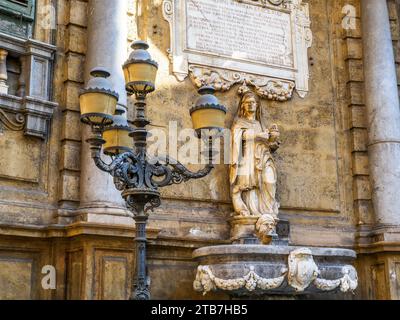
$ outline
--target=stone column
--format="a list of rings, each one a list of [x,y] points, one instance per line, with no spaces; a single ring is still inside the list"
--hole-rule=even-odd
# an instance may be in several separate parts
[[[106,68],[110,71],[111,75],[110,79],[120,98],[118,103],[120,107],[126,108],[127,100],[122,65],[127,58],[127,0],[113,0],[111,5],[109,0],[89,0],[88,7],[88,45],[86,58],[85,75],[85,83],[90,79],[90,70],[97,66],[101,66]],[[90,155],[89,145],[85,140],[90,136],[90,130],[86,125],[83,129],[82,140],[81,175],[80,193],[81,201],[80,208],[81,216],[84,220],[92,222],[120,223],[127,223],[131,225],[133,220],[127,217],[128,212],[125,208],[124,202],[119,191],[117,191],[113,183],[111,176],[101,171],[94,165]],[[111,160],[105,158],[105,162]]]
[[[376,226],[400,226],[400,117],[399,98],[388,11],[386,0],[361,0],[362,14],[362,35],[363,39],[366,107],[369,133],[369,143],[368,147],[373,200],[376,222]]]
[[[7,68],[6,64],[8,52],[6,50],[2,49],[0,49],[0,93],[4,94],[8,94],[8,90],[7,79],[8,79],[7,72]]]

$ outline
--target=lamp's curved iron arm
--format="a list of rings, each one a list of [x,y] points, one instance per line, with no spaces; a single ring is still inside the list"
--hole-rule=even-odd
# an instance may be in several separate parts
[[[195,172],[188,170],[184,165],[168,156],[162,156],[164,157],[159,157],[157,163],[152,166],[152,170],[153,176],[158,177],[164,177],[164,179],[156,181],[152,179],[152,183],[158,187],[163,187],[174,184],[179,184],[185,181],[192,179],[198,179],[202,178],[206,176],[211,172],[214,167],[214,165],[210,163],[203,168]]]

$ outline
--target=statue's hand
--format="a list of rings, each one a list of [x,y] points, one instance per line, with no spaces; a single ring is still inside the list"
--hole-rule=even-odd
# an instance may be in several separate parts
[[[270,138],[270,134],[267,130],[266,132],[263,132],[256,135],[257,140],[266,141],[268,141]]]

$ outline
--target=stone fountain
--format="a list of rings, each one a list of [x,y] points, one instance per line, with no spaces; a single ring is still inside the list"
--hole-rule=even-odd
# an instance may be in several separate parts
[[[351,250],[324,248],[307,248],[279,245],[234,244],[201,248],[194,252],[194,257],[199,263],[196,278],[194,282],[194,289],[205,294],[211,291],[222,291],[233,297],[253,297],[273,295],[294,296],[309,294],[313,296],[319,293],[343,293],[352,292],[356,289],[358,284],[356,270],[351,264],[356,257],[355,252]]]
[[[231,129],[232,144],[230,174],[231,193],[234,211],[231,221],[231,245],[204,247],[194,251],[193,257],[199,264],[193,286],[196,291],[206,294],[211,291],[218,291],[226,293],[232,297],[256,298],[280,295],[287,297],[297,297],[301,295],[317,295],[330,292],[338,295],[354,291],[358,285],[357,273],[353,265],[357,253],[351,250],[334,248],[301,247],[289,246],[290,223],[278,219],[279,204],[276,198],[277,169],[272,155],[280,146],[278,126],[274,125],[267,129],[263,127],[260,117],[260,106],[257,96],[246,87],[242,87],[238,112]]]

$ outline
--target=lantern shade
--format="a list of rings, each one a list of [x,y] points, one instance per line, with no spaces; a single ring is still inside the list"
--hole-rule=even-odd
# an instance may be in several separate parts
[[[223,105],[219,104],[218,99],[214,95],[215,89],[212,87],[206,86],[199,89],[198,93],[202,95],[200,96],[196,102],[194,107],[190,110],[190,114],[192,118],[193,127],[198,133],[200,135],[201,130],[207,130],[216,129],[219,131],[225,127],[225,123],[226,109]]]
[[[108,155],[116,155],[127,151],[131,151],[133,147],[133,140],[129,135],[131,131],[126,130],[122,129],[114,129],[108,130],[103,132],[103,137],[106,142],[104,145],[104,153]]]
[[[193,128],[196,130],[208,129],[212,129],[216,128],[220,129],[224,128],[225,117],[227,112],[221,109],[207,108],[203,109],[199,109],[191,113]]]
[[[124,152],[132,151],[133,147],[133,140],[129,135],[133,130],[129,125],[126,118],[123,115],[124,111],[117,109],[116,114],[113,118],[113,124],[105,128],[103,132],[103,137],[105,141],[104,148],[104,153],[108,155],[117,155]]]
[[[112,86],[108,78],[111,74],[105,69],[100,67],[96,67],[89,73],[94,77],[88,81],[87,88],[83,90],[80,95],[81,121],[88,124],[97,125],[102,125],[111,124],[113,121],[113,117],[119,97],[117,93],[112,90]]]
[[[155,85],[154,85],[156,78],[157,71],[157,67],[152,64],[144,63],[132,63],[124,66],[124,72],[127,90],[129,91],[141,93],[147,93],[151,92],[155,90]]]
[[[158,66],[157,62],[153,61],[150,55],[147,50],[149,47],[147,43],[143,41],[135,41],[132,45],[133,50],[129,58],[123,66],[124,73],[126,85],[126,89],[128,93],[143,94],[147,94],[155,90],[155,83]]]
[[[111,95],[105,93],[97,92],[88,92],[80,95],[81,118],[83,122],[87,123],[96,124],[108,124],[112,123],[112,115],[115,111],[118,99]]]

